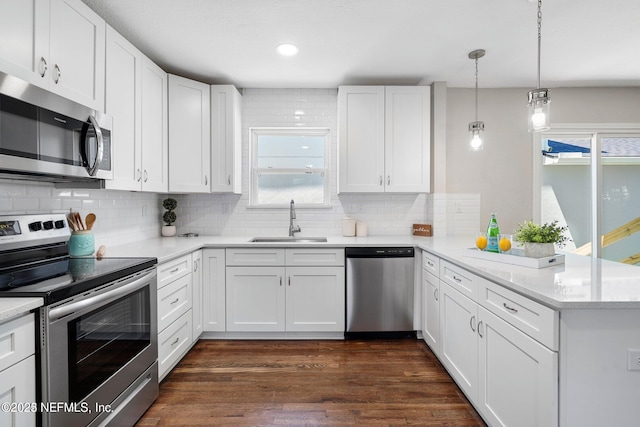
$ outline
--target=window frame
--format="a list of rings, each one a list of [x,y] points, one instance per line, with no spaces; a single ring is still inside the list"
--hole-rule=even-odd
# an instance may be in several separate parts
[[[296,208],[331,208],[330,195],[331,130],[326,127],[251,127],[249,130],[250,149],[249,156],[249,166],[251,178],[250,188],[249,207],[254,208],[289,208],[289,201],[281,203],[258,203],[259,196],[258,179],[261,173],[277,174],[280,173],[318,173],[323,174],[324,181],[323,190],[323,203],[308,203],[296,202]],[[259,136],[319,136],[324,137],[324,168],[258,168],[257,145]]]

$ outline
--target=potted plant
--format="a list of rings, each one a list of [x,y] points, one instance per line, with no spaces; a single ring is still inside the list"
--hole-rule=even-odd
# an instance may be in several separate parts
[[[176,227],[177,226],[173,225],[177,218],[174,210],[177,206],[177,201],[172,198],[167,198],[163,200],[162,205],[166,210],[163,215],[162,218],[165,224],[162,228],[161,234],[166,237],[175,236],[176,234]]]
[[[569,227],[559,226],[557,220],[550,223],[537,224],[532,221],[526,221],[522,224],[518,224],[518,228],[515,235],[515,240],[522,243],[525,257],[540,258],[555,255],[555,246],[562,248],[569,239],[563,234]]]

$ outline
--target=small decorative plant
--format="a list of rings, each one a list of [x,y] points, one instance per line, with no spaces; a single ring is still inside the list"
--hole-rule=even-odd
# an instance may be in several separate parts
[[[173,225],[177,218],[176,214],[172,211],[177,207],[177,201],[172,198],[168,198],[163,200],[162,205],[166,210],[163,215],[162,218],[166,225],[169,226]]]
[[[525,221],[522,225],[520,223],[515,235],[515,240],[524,243],[551,243],[556,245],[561,248],[570,240],[563,233],[568,230],[567,226],[559,226],[557,220],[550,223],[541,224],[536,224],[532,221]]]

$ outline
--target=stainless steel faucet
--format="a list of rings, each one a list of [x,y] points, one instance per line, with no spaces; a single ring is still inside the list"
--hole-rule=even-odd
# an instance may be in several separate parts
[[[293,237],[295,232],[296,233],[301,231],[300,225],[295,225],[294,227],[294,221],[292,220],[296,219],[296,216],[294,202],[293,198],[290,202],[290,218],[289,233],[289,237]]]

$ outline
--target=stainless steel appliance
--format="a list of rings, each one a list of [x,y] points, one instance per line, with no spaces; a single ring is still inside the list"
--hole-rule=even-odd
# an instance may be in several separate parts
[[[7,74],[0,72],[0,174],[14,178],[46,179],[59,182],[74,181],[93,181],[113,178],[111,138],[112,120],[109,116],[76,103]]]
[[[346,261],[346,336],[383,335],[415,333],[413,325],[414,290],[414,249],[410,247],[354,247],[345,249]]]
[[[44,426],[62,426],[133,425],[158,396],[157,356],[156,258],[117,258],[69,257],[67,247],[70,232],[64,214],[44,215],[0,216],[0,297],[36,296],[44,298],[44,306],[36,312],[38,343],[37,362],[39,423]]]

